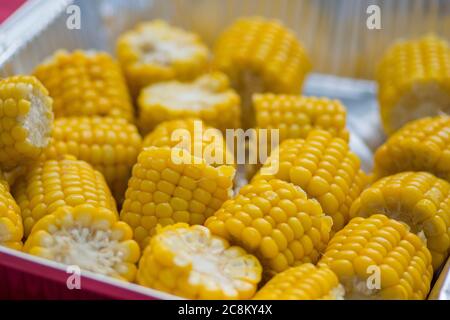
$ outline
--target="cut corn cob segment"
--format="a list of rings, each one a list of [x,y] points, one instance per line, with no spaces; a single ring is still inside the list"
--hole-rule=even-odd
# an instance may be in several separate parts
[[[125,81],[118,64],[108,53],[78,50],[71,53],[64,51],[58,51],[52,57],[45,61],[34,70],[34,75],[48,88],[50,95],[54,100],[54,109],[55,117],[80,116],[109,116],[123,118],[132,121],[134,111]]]
[[[123,119],[108,117],[72,117],[68,118],[59,118],[55,120],[51,143],[44,153],[45,159],[57,159],[61,156],[67,154],[73,155],[78,159],[88,162],[97,170],[103,174],[117,202],[122,203],[127,186],[128,180],[131,174],[131,170],[136,161],[141,148],[142,140],[136,127]]]
[[[316,263],[322,253],[325,249],[329,239],[332,222],[331,218],[323,214],[321,207],[317,201],[308,199],[304,191],[290,183],[275,179],[268,181],[262,180],[256,181],[242,188],[237,197],[224,203],[220,209],[204,223],[212,233],[229,240],[231,244],[239,246],[258,257],[263,266],[265,277],[268,278],[293,266],[307,262]]]
[[[235,170],[232,166],[226,166],[214,167],[207,164],[203,159],[194,157],[182,149],[163,147],[150,147],[145,149],[139,154],[137,163],[133,168],[132,176],[129,181],[125,199],[120,216],[122,220],[128,223],[134,230],[134,236],[143,249],[147,245],[151,236],[155,234],[155,229],[158,224],[164,226],[182,222],[192,224],[203,224],[206,218],[212,215],[227,200],[231,197],[233,181]]]
[[[304,139],[288,139],[281,143],[277,149],[273,151],[263,168],[267,168],[277,162],[279,168],[276,174],[272,175],[263,174],[261,170],[252,180],[275,178],[290,182],[302,188],[307,193],[308,197],[317,199],[326,214],[333,218],[333,231],[339,231],[348,221],[351,204],[357,198],[368,182],[368,178],[360,168],[360,160],[349,148],[348,144],[343,139],[334,137],[328,132],[321,130],[314,130]]]
[[[384,214],[393,219],[406,223],[413,233],[425,236],[427,246],[431,254],[433,267],[435,272],[448,256],[450,245],[450,185],[447,181],[440,179],[429,173],[423,172],[404,172],[378,180],[370,187],[362,192],[360,196],[352,205],[350,213],[351,217],[359,216],[366,217],[375,213]]]
[[[40,155],[43,149],[48,145],[50,138],[53,117],[52,108],[52,99],[49,97],[47,89],[34,77],[30,76],[14,76],[16,77],[6,78],[0,81],[0,168],[8,170],[37,159]]]
[[[52,213],[61,206],[74,206],[85,204],[106,208],[117,214],[115,201],[111,194],[102,174],[93,169],[91,165],[72,156],[64,156],[58,159],[42,161],[35,164],[28,169],[26,174],[16,182],[12,189],[12,193],[18,204],[21,209],[25,231],[25,235],[28,236],[33,226],[38,220],[47,215]]]
[[[338,276],[340,283],[345,287],[345,299],[425,299],[429,291],[433,272],[430,253],[420,238],[414,234],[409,232],[407,226],[384,215],[377,214],[367,218],[357,217],[352,220],[330,240],[328,247],[318,265],[327,265]]]
[[[183,120],[175,120],[163,122],[159,125],[149,134],[144,139],[143,144],[143,148],[152,146],[159,147],[175,147],[182,148],[199,158],[203,158],[207,163],[213,166],[219,166],[225,164],[234,159],[234,157],[229,150],[221,131],[204,124],[202,120],[191,118]]]
[[[233,85],[239,92],[243,101],[242,122],[245,128],[254,127],[254,116],[251,103],[252,94],[266,92],[299,94],[306,74],[311,68],[309,60],[302,46],[298,41],[295,35],[278,21],[265,19],[260,17],[252,17],[248,18],[241,18],[228,28],[219,38],[215,47],[215,66],[229,76]]]
[[[117,220],[117,215],[108,209],[89,205],[81,205],[73,207],[61,207],[53,213],[44,217],[36,223],[24,246],[24,251],[28,253],[68,265],[74,265],[83,270],[94,272],[127,281],[134,281],[137,271],[136,264],[140,257],[140,249],[138,245],[132,238],[132,229],[125,223]]]
[[[253,299],[258,300],[342,300],[345,293],[343,286],[339,282],[337,277],[329,267],[325,266],[317,267],[310,263],[306,263],[295,267],[293,267],[276,275],[263,286],[256,294]]]
[[[161,20],[156,20],[139,24],[136,28],[121,35],[117,42],[117,55],[126,76],[131,91],[134,97],[138,95],[140,90],[146,86],[157,82],[178,79],[183,81],[190,80],[207,70],[209,62],[209,50],[202,42],[199,36],[195,34],[170,25]]]
[[[382,120],[386,133],[391,134],[410,121],[427,116],[432,116],[444,113],[450,113],[450,48],[449,43],[432,35],[429,35],[417,40],[400,42],[393,45],[387,52],[380,63],[377,74],[379,89],[379,98]]]
[[[202,226],[192,226],[182,223],[159,229],[157,234],[153,237],[144,252],[140,263],[137,278],[138,283],[144,286],[152,288],[190,299],[249,299],[254,295],[257,285],[261,279],[262,268],[256,257],[246,253],[242,248],[234,246],[230,247],[227,241],[219,237],[211,235],[210,231]]]
[[[389,175],[404,171],[427,171],[432,173],[437,176],[450,182],[450,116],[442,116],[425,118],[414,121],[406,125],[389,138],[376,152],[374,158],[375,165],[374,172],[376,179]]]
[[[207,124],[223,131],[239,127],[240,123],[240,98],[229,86],[227,77],[223,73],[216,72],[204,75],[190,82],[171,81],[154,84],[147,87],[142,90],[138,100],[139,110],[139,120],[140,128],[143,133],[147,133],[154,129],[159,123],[169,120],[182,119],[192,117],[201,119]]]
[[[22,246],[23,228],[22,218],[21,216],[20,209],[16,202],[10,193],[9,187],[6,181],[2,179],[0,171],[0,245],[8,247],[15,249],[20,250]]]
[[[296,95],[274,94],[271,93],[267,94],[255,94],[252,99],[256,118],[256,127],[266,129],[279,129],[279,135],[280,141],[292,138],[305,138],[312,129],[320,129],[328,131],[334,136],[342,138],[348,142],[349,134],[346,128],[346,110],[339,100],[330,100],[326,98],[309,97]]]

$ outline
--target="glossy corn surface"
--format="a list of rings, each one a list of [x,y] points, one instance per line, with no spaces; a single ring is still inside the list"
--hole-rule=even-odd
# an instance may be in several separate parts
[[[2,179],[1,171],[0,173],[0,245],[8,247],[19,250],[22,248],[23,227],[21,214],[20,209],[16,202],[13,198],[10,192],[8,183]]]

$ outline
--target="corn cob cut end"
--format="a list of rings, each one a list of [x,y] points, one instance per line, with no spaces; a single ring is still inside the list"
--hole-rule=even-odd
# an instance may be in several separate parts
[[[117,221],[116,214],[107,209],[88,205],[82,205],[74,207],[61,207],[52,214],[46,216],[37,222],[33,229],[24,246],[24,251],[28,253],[68,265],[77,265],[83,270],[110,276],[127,281],[133,281],[137,271],[135,264],[140,256],[140,250],[138,245],[132,238],[132,230],[126,223]]]
[[[159,228],[157,234],[153,237],[140,262],[137,280],[139,284],[190,299],[248,299],[252,297],[261,278],[262,267],[256,257],[248,254],[240,247],[231,247],[226,240],[212,235],[208,229],[202,226],[190,226],[184,223],[180,223],[164,228]]]

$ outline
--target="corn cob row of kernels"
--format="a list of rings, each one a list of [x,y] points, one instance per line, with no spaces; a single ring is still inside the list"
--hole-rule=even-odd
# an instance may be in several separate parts
[[[293,267],[276,275],[263,286],[255,295],[252,299],[259,300],[339,300],[343,299],[345,291],[334,272],[327,266],[316,267],[314,264],[306,263],[295,267]]]
[[[15,76],[0,80],[0,168],[9,170],[37,159],[43,150],[49,143],[53,117],[52,108],[52,99],[49,97],[47,89],[34,77],[30,76]]]
[[[352,205],[350,214],[352,217],[359,216],[365,217],[374,213],[384,214],[393,219],[404,222],[408,225],[413,233],[421,234],[425,237],[427,246],[431,253],[433,265],[435,272],[447,258],[450,246],[450,183],[425,172],[404,172],[381,179],[362,192],[360,196]]]
[[[275,179],[269,181],[259,180],[241,188],[238,196],[224,203],[220,209],[204,223],[212,233],[229,240],[231,244],[240,246],[260,259],[263,266],[266,277],[270,277],[291,267],[305,262],[316,263],[329,240],[332,223],[332,219],[324,215],[318,202],[307,198],[305,192],[292,184]]]
[[[307,193],[308,197],[317,199],[326,214],[333,218],[333,231],[337,231],[346,225],[349,219],[349,213],[351,205],[365,187],[368,179],[365,174],[360,168],[360,160],[349,148],[348,144],[343,139],[334,137],[328,132],[321,130],[314,130],[304,139],[288,139],[281,143],[278,148],[273,151],[263,167],[253,180],[266,179],[279,179],[290,182],[302,188]],[[262,170],[274,165],[275,162],[280,167],[275,175],[264,174]]]
[[[381,117],[386,133],[391,134],[410,121],[427,116],[432,116],[450,112],[450,47],[448,42],[431,35],[412,41],[405,41],[394,44],[387,52],[380,63],[377,74]]]
[[[236,92],[230,88],[227,77],[223,73],[216,72],[203,75],[190,82],[184,82],[174,81],[157,83],[144,88],[141,93],[138,99],[139,113],[139,124],[141,131],[145,134],[153,130],[156,126],[162,122],[172,120],[180,120],[188,118],[197,118],[202,120],[208,125],[222,130],[238,128],[240,124],[240,99]]]
[[[301,90],[304,78],[311,68],[309,60],[302,46],[294,34],[279,22],[258,17],[240,19],[223,32],[219,38],[214,49],[215,57],[215,66],[229,76],[233,85],[239,92],[243,100],[242,122],[245,128],[253,127],[254,121],[251,103],[252,94],[263,92],[285,93],[298,94]]]
[[[170,25],[163,21],[159,20],[142,23],[119,37],[116,48],[118,58],[120,62],[133,96],[137,97],[141,89],[156,82],[178,79],[184,81],[191,80],[207,70],[209,62],[209,51],[196,34],[181,29]]]
[[[262,269],[258,260],[253,256],[245,252],[242,248],[234,246],[230,247],[227,241],[219,237],[211,235],[210,231],[202,226],[192,226],[182,223],[178,223],[158,230],[157,234],[153,237],[144,252],[140,261],[137,282],[142,285],[190,299],[248,299],[252,297],[261,278]]]
[[[32,227],[43,217],[52,213],[62,206],[75,206],[85,204],[101,207],[111,210],[117,215],[116,203],[101,173],[93,169],[91,165],[72,156],[64,156],[59,159],[38,162],[29,168],[24,176],[16,182],[12,189],[12,193],[18,204],[21,210],[26,237],[30,234]]]
[[[425,299],[429,291],[433,272],[431,261],[431,255],[426,246],[419,237],[409,231],[405,225],[384,215],[376,214],[366,218],[358,217],[353,219],[330,240],[328,247],[318,265],[327,265],[338,277],[341,284],[345,286],[345,299]]]
[[[18,250],[22,249],[23,225],[22,218],[21,214],[20,209],[10,192],[8,183],[2,179],[2,174],[0,171],[0,245],[9,247]]]
[[[108,116],[124,118],[132,122],[134,111],[125,81],[118,64],[108,53],[78,50],[71,53],[64,51],[59,51],[52,57],[45,61],[34,70],[34,75],[45,85],[54,101],[53,108],[56,117],[79,116]]]
[[[85,161],[92,165],[94,168],[103,174],[117,202],[122,203],[129,178],[131,174],[132,166],[136,163],[137,157],[141,149],[142,140],[136,127],[128,122],[124,119],[108,117],[96,117],[81,117],[59,118],[54,121],[54,129],[52,135],[52,141],[44,153],[44,159],[57,159],[63,155],[67,154],[75,156],[77,159]]]
[[[280,141],[293,138],[305,138],[312,129],[321,129],[330,132],[333,136],[338,137],[348,141],[349,135],[346,125],[346,108],[337,100],[332,100],[325,98],[310,97],[294,95],[276,94],[268,93],[270,94],[255,94],[252,99],[255,112],[256,122],[256,127],[266,129],[278,129]]]
[[[132,238],[132,229],[125,223],[117,220],[117,214],[109,209],[87,205],[81,205],[73,207],[63,206],[38,221],[33,228],[24,246],[24,251],[28,253],[68,265],[75,265],[84,270],[110,276],[127,281],[134,281],[137,270],[136,264],[140,256],[140,250],[138,245]]]
[[[429,117],[413,121],[403,127],[390,137],[376,152],[374,157],[375,161],[375,166],[374,171],[376,178],[378,178],[404,171],[427,171],[432,173],[437,176],[450,182],[450,117],[446,115],[435,117]]]
[[[185,150],[165,147],[150,147],[145,149],[139,154],[137,163],[133,168],[132,176],[129,181],[126,196],[120,216],[122,220],[128,223],[134,230],[134,236],[143,249],[147,245],[158,224],[164,226],[182,222],[192,224],[201,224],[218,209],[227,200],[231,197],[233,181],[235,170],[232,166],[226,166],[214,167],[207,164],[203,159],[194,157]]]

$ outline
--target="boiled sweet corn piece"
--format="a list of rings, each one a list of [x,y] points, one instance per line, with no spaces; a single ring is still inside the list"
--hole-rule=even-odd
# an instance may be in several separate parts
[[[132,30],[125,33],[118,38],[116,49],[118,58],[121,64],[128,82],[131,91],[134,97],[137,97],[141,89],[156,82],[178,79],[184,81],[193,79],[208,69],[210,52],[199,36],[195,34],[170,25],[162,20],[153,20],[155,21],[145,22],[138,25]]]
[[[224,203],[220,209],[204,223],[212,233],[229,240],[231,244],[239,246],[258,257],[264,269],[265,278],[268,278],[293,266],[308,262],[316,263],[325,249],[329,239],[332,223],[332,219],[324,214],[319,203],[313,199],[308,199],[304,191],[290,183],[275,179],[268,181],[260,180],[243,187],[235,198]]]
[[[264,129],[278,129],[280,141],[292,138],[305,138],[312,129],[320,129],[328,131],[334,136],[339,137],[347,141],[349,138],[349,134],[346,128],[346,110],[339,100],[331,100],[326,98],[310,97],[296,95],[276,94],[268,93],[270,94],[255,94],[252,99],[255,112],[256,122],[256,127]]]
[[[258,300],[342,300],[345,292],[343,287],[339,282],[338,278],[330,268],[326,266],[317,267],[310,263],[305,263],[282,272],[276,275],[263,286],[256,294],[253,299]]]
[[[137,163],[133,168],[132,176],[129,181],[125,199],[120,215],[121,219],[129,224],[134,230],[134,236],[143,249],[148,243],[150,238],[155,232],[157,225],[165,226],[181,222],[192,224],[201,224],[218,209],[227,200],[231,197],[233,181],[235,170],[233,166],[226,166],[214,167],[207,164],[203,159],[194,157],[182,149],[163,147],[150,147],[145,149],[139,154]]]
[[[305,76],[309,71],[311,67],[309,60],[302,46],[298,41],[295,35],[278,21],[270,20],[260,17],[240,18],[219,36],[214,50],[215,56],[215,67],[224,72],[230,77],[233,85],[239,92],[243,101],[242,122],[245,128],[254,126],[254,116],[251,104],[252,94],[266,92],[294,94],[300,93]]]
[[[22,218],[21,214],[20,209],[16,202],[13,198],[10,192],[8,183],[2,179],[2,175],[0,171],[0,245],[8,247],[19,250],[22,248],[23,227]]]
[[[326,251],[318,264],[319,266],[326,265],[338,276],[340,283],[345,287],[345,299],[425,299],[430,289],[430,285],[433,273],[431,262],[431,255],[426,246],[419,237],[409,231],[405,225],[384,215],[376,214],[366,218],[358,217],[353,219],[331,239]]]
[[[404,41],[394,44],[385,54],[379,66],[377,73],[377,79],[379,87],[379,97],[381,116],[386,133],[391,134],[410,121],[427,116],[431,116],[450,112],[450,47],[448,42],[433,35],[429,35],[419,39],[408,41]]]
[[[45,159],[56,159],[62,155],[68,154],[74,156],[78,159],[88,162],[97,170],[103,174],[114,196],[118,203],[122,203],[127,186],[128,180],[131,175],[131,170],[136,161],[141,148],[142,140],[136,127],[123,119],[108,117],[99,117],[79,117],[59,118],[55,120],[51,143],[44,153]]]
[[[95,170],[85,161],[77,160],[72,156],[64,156],[58,159],[38,162],[29,168],[24,176],[16,182],[12,189],[12,193],[18,204],[21,210],[24,226],[26,236],[28,236],[32,228],[39,219],[54,212],[58,208],[64,206],[75,206],[83,204],[88,204],[108,209],[117,214],[116,204],[114,199],[111,194],[102,174]]]
[[[34,77],[30,76],[16,76],[0,80],[0,169],[9,170],[37,159],[48,144],[50,139],[53,118],[52,107],[52,99],[49,97],[47,89]]]
[[[427,246],[431,253],[433,266],[435,271],[446,261],[450,247],[450,183],[426,172],[405,172],[380,179],[367,189],[362,192],[360,196],[352,205],[350,213],[351,217],[360,216],[365,217],[375,213],[384,214],[391,218],[406,223],[410,228],[412,232],[425,237]]]
[[[234,90],[229,88],[228,79],[224,74],[217,72],[203,75],[190,82],[185,82],[173,81],[157,83],[144,88],[141,93],[138,99],[139,113],[139,123],[141,131],[145,134],[151,131],[159,124],[164,121],[194,117],[203,120],[206,124],[219,129],[225,132],[226,129],[238,128],[240,124],[240,98]]]
[[[404,171],[427,171],[432,173],[437,176],[450,182],[450,117],[445,115],[435,117],[429,117],[413,121],[400,129],[385,142],[376,152],[374,158],[375,165],[374,172],[376,178],[378,178]]]
[[[204,124],[202,120],[191,118],[185,119],[167,121],[160,124],[150,133],[145,137],[142,144],[144,148],[152,146],[159,147],[177,147],[182,148],[199,158],[203,158],[207,163],[215,166],[219,166],[233,161],[234,156],[229,150],[225,140],[221,131]]]
[[[333,231],[338,231],[348,222],[351,205],[365,187],[368,181],[367,177],[360,167],[360,160],[349,148],[348,144],[343,139],[334,137],[328,132],[321,130],[314,130],[308,134],[307,139],[288,139],[281,143],[278,148],[274,150],[260,171],[252,180],[275,178],[290,182],[302,188],[307,193],[308,197],[317,199],[326,214],[333,218]],[[278,171],[272,175],[262,173],[262,169],[270,167],[278,163]]]
[[[73,207],[61,207],[51,214],[44,217],[36,223],[24,246],[24,252],[68,265],[74,265],[85,271],[89,271],[109,276],[126,281],[134,281],[137,271],[136,264],[140,257],[140,249],[138,245],[132,238],[132,229],[125,223],[117,220],[117,214],[105,208],[88,205],[81,205]]]
[[[108,116],[124,118],[132,122],[134,111],[125,81],[118,64],[108,53],[78,50],[73,52],[59,51],[34,69],[34,75],[46,86],[54,100],[53,109],[56,117],[81,116]]]
[[[202,226],[192,226],[182,223],[159,229],[157,234],[153,237],[144,252],[140,261],[137,279],[138,284],[190,299],[250,299],[254,294],[261,278],[262,269],[258,260],[253,256],[245,252],[242,248],[230,245],[226,240],[212,235],[208,229]]]

